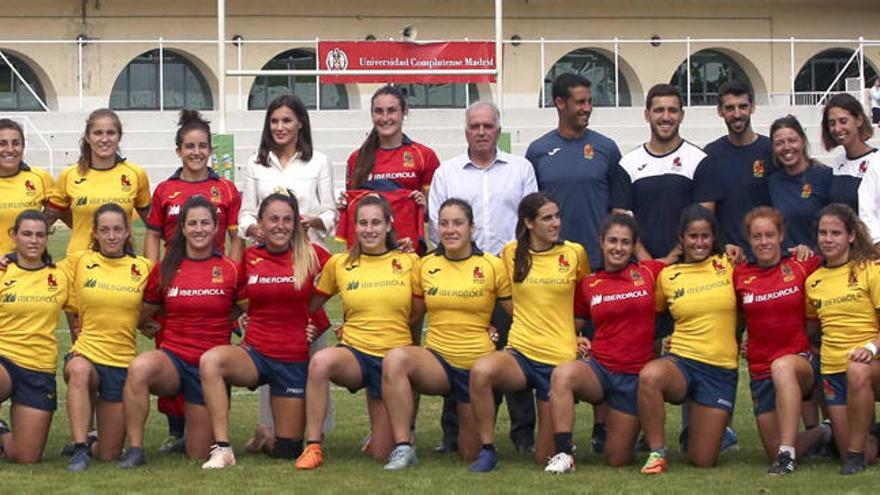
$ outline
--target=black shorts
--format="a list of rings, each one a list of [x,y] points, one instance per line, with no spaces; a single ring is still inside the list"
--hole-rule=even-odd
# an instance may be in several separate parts
[[[70,352],[65,357],[64,361],[65,365],[74,357],[80,357],[88,361],[95,369],[98,375],[99,382],[98,387],[98,395],[99,399],[109,402],[123,402],[123,392],[128,370],[127,368],[117,367],[98,364],[95,363],[85,356],[81,354]]]
[[[175,395],[183,394],[186,402],[203,406],[205,405],[200,378],[199,370],[199,366],[190,364],[185,361],[171,351],[166,349],[159,349],[167,355],[174,365],[179,378],[179,388]]]
[[[362,379],[360,386],[353,388],[349,388],[350,393],[355,393],[362,388],[366,388],[368,397],[372,399],[382,399],[382,368],[383,358],[365,353],[349,346],[341,345],[339,347],[349,350],[354,356],[357,361],[361,371]]]
[[[469,403],[469,378],[470,370],[458,368],[453,366],[439,353],[431,349],[428,349],[434,356],[444,369],[446,373],[450,386],[451,392],[446,396],[462,403]]]
[[[242,349],[246,351],[258,372],[258,381],[259,385],[270,383],[270,395],[280,397],[304,398],[309,366],[308,361],[296,362],[286,362],[270,358],[260,353],[251,347],[242,345]]]
[[[20,367],[7,358],[0,356],[0,364],[8,373],[12,381],[11,399],[13,404],[19,404],[45,411],[54,412],[57,408],[56,380],[54,373],[42,372]]]

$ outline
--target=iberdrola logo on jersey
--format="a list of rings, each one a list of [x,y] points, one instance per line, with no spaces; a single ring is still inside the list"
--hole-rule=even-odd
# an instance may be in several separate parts
[[[765,173],[765,163],[761,160],[755,160],[753,164],[753,173],[754,177],[759,178],[764,177]]]
[[[142,277],[143,276],[137,265],[134,263],[132,263],[130,268],[130,272],[132,280],[135,281],[139,281]]]
[[[432,296],[437,295],[439,288],[440,287],[434,286],[432,287],[431,287],[426,291],[426,295],[428,295]]]
[[[564,254],[560,254],[558,260],[558,268],[560,272],[564,272],[570,269],[570,262],[569,262]]]
[[[485,276],[480,267],[476,266],[473,271],[473,279],[474,283],[476,283],[481,284],[485,282]]]
[[[33,182],[33,181],[29,180],[29,179],[24,182],[25,191],[28,196],[32,196],[36,194],[36,188]]]
[[[120,179],[121,187],[123,191],[130,191],[132,186],[132,185],[130,180],[126,174],[121,174]]]
[[[391,266],[393,274],[398,275],[402,273],[403,268],[401,264],[397,258],[392,258],[391,262]]]

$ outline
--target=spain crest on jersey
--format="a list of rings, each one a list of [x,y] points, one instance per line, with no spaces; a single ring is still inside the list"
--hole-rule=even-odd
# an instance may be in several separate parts
[[[473,282],[479,284],[481,284],[485,282],[485,276],[483,272],[479,266],[475,266],[473,272]]]
[[[682,165],[681,158],[677,156],[673,158],[672,166],[672,170],[675,171],[679,171],[682,169]]]
[[[121,187],[123,191],[130,191],[132,187],[132,184],[130,180],[126,174],[122,174],[120,177],[120,181]]]
[[[222,268],[218,265],[212,266],[212,283],[223,283],[223,275]]]
[[[28,196],[32,196],[36,194],[36,188],[33,182],[29,179],[24,182],[25,191]]]
[[[862,160],[859,166],[859,172],[860,174],[864,174],[867,170],[867,162],[866,160]]]
[[[593,144],[585,144],[583,148],[583,152],[585,160],[592,160],[594,157],[594,149],[592,145]]]
[[[713,268],[716,272],[716,275],[722,275],[726,273],[726,268],[724,264],[719,260],[717,258],[712,260],[712,264]]]
[[[633,268],[635,269],[631,269],[630,274],[634,286],[643,286],[645,283],[643,278],[641,274],[637,269]]]
[[[753,164],[753,176],[757,178],[762,178],[765,174],[765,163],[761,160],[755,160]]]
[[[143,276],[137,265],[138,264],[132,263],[130,269],[130,271],[131,277],[133,281],[139,281],[142,277]]]
[[[415,160],[413,154],[409,151],[405,151],[403,154],[403,166],[407,168],[414,168],[416,165]]]
[[[560,254],[558,260],[558,268],[560,272],[563,272],[567,271],[570,267],[570,263],[564,254]]]
[[[397,258],[392,258],[391,263],[392,272],[396,275],[402,274],[403,268],[401,264]]]
[[[210,199],[212,203],[218,203],[222,200],[221,195],[219,190],[220,189],[215,186],[211,186],[210,190],[210,194],[211,198]]]
[[[805,182],[802,187],[801,196],[803,199],[807,199],[811,197],[812,193],[812,188],[810,184]]]
[[[47,276],[47,285],[49,290],[52,291],[57,290],[58,286],[58,283],[56,278],[54,274],[52,273],[48,273]]]
[[[780,269],[783,276],[783,281],[788,282],[793,281],[795,277],[793,272],[791,268],[788,264],[782,264]]]

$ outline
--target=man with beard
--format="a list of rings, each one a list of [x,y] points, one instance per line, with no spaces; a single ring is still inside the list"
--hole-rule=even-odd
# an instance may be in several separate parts
[[[753,90],[742,81],[734,80],[724,83],[719,89],[718,114],[724,121],[729,133],[704,146],[704,151],[712,160],[710,174],[719,187],[720,195],[715,204],[715,213],[728,242],[743,247],[749,260],[754,260],[749,245],[744,236],[742,222],[746,213],[755,207],[771,205],[766,178],[777,169],[772,158],[772,145],[769,138],[754,132],[750,123],[750,118],[755,109]]]

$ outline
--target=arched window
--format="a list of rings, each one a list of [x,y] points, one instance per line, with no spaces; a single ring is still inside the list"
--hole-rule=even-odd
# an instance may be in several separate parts
[[[402,91],[406,97],[409,108],[423,109],[428,108],[464,108],[470,104],[479,101],[479,92],[476,84],[453,83],[439,84],[422,84],[411,83],[397,85]]]
[[[0,111],[44,111],[37,99],[36,99],[4,60],[0,59]],[[43,88],[34,72],[25,62],[11,54],[4,52],[11,63],[42,101],[46,101]]]
[[[825,92],[829,87],[853,54],[853,49],[835,48],[822,51],[809,59],[800,70],[795,79],[795,92]],[[843,76],[839,78],[832,91],[844,91],[846,78],[859,77],[858,59],[855,59],[847,68]],[[865,81],[866,87],[871,85],[873,80],[877,75],[877,71],[866,57],[865,62]]]
[[[164,110],[178,110],[184,108],[204,110],[213,110],[213,100],[210,88],[199,70],[183,56],[170,50],[163,50],[163,76],[164,81],[160,81],[159,60],[159,49],[141,54],[131,61],[122,71],[115,81],[110,98],[110,108],[116,110],[160,110],[160,83],[164,92]]]
[[[697,52],[691,55],[691,105],[716,105],[718,101],[718,89],[724,83],[731,80],[739,80],[752,87],[751,82],[743,69],[730,57],[719,51],[706,49]],[[680,64],[669,83],[677,86],[682,94],[685,104],[687,104],[687,60]]]
[[[544,107],[553,107],[552,84],[556,77],[564,73],[574,73],[582,75],[592,82],[592,97],[594,106],[615,106],[615,91],[614,62],[604,55],[594,50],[582,48],[570,52],[557,61],[550,69],[544,79],[545,94],[544,99]],[[631,106],[631,97],[629,87],[622,73],[618,70],[617,76],[619,81],[618,85],[620,106]]]
[[[276,97],[282,94],[293,93],[301,99],[308,109],[317,109],[316,80],[315,76],[259,76],[254,81],[248,99],[248,110],[259,110],[266,109],[271,101]],[[301,49],[294,49],[279,54],[262,67],[262,70],[316,69],[316,60],[314,52]],[[348,94],[343,84],[322,84],[320,88],[320,103],[321,109],[345,109],[349,108]]]

